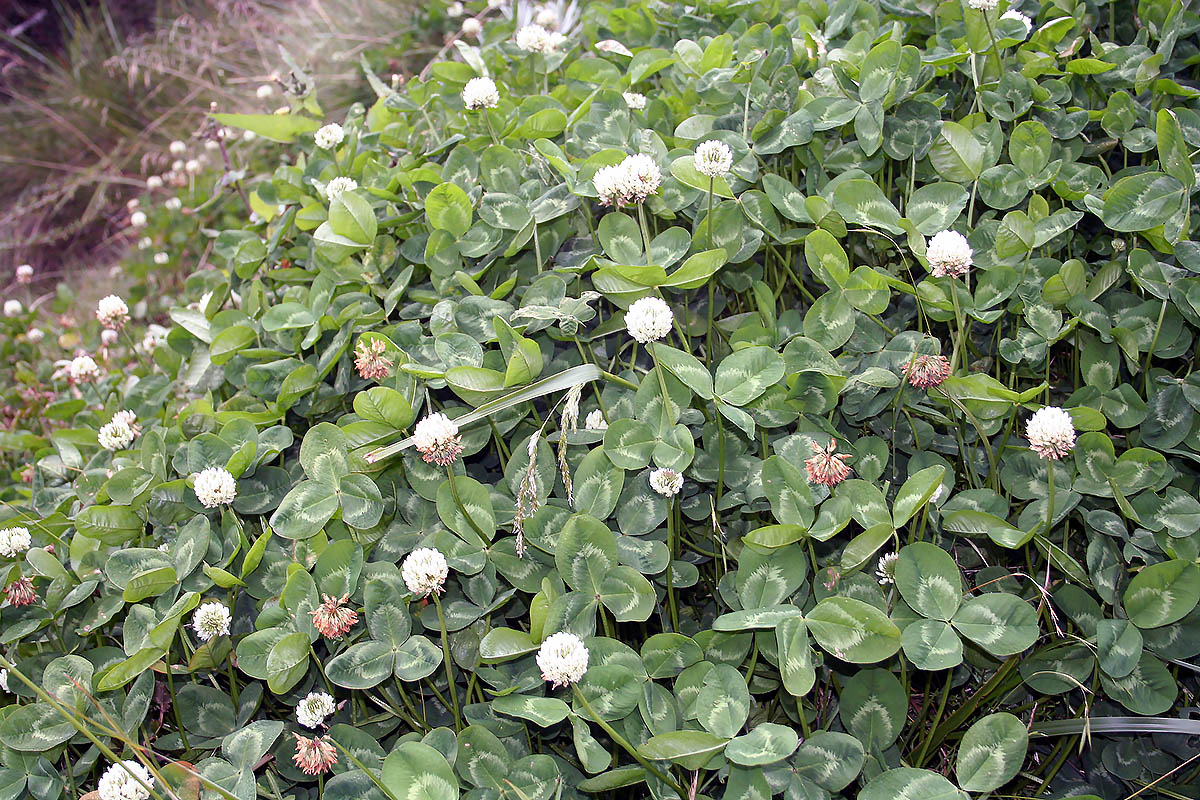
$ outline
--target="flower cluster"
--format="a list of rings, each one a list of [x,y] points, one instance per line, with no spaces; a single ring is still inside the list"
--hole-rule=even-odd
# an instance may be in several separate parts
[[[429,415],[416,424],[413,439],[414,446],[425,462],[445,466],[453,464],[462,453],[463,447],[457,424],[443,413],[437,412]]]
[[[658,297],[650,296],[638,300],[631,304],[625,315],[625,325],[631,336],[640,343],[645,344],[662,339],[670,333],[674,320],[673,312],[665,301]]]
[[[214,508],[232,503],[236,496],[236,481],[232,474],[223,468],[214,466],[207,468],[195,476],[194,491],[198,499],[205,508]]]
[[[342,194],[347,191],[352,191],[358,188],[358,184],[356,180],[352,178],[343,176],[332,178],[325,186],[325,193],[327,198],[331,202]]]
[[[543,679],[551,683],[554,688],[571,685],[580,681],[588,669],[589,651],[581,639],[574,634],[567,632],[558,632],[549,636],[542,642],[536,657]]]
[[[314,729],[322,725],[327,717],[333,714],[336,710],[336,703],[334,698],[327,693],[314,691],[305,696],[298,705],[296,711],[297,722],[306,728]]]
[[[445,556],[436,548],[419,548],[408,555],[402,564],[401,573],[407,587],[418,598],[440,594],[443,589],[448,573],[448,566]]]
[[[372,380],[380,380],[389,376],[394,365],[393,361],[385,356],[387,345],[383,339],[374,339],[370,340],[360,339],[355,348],[355,369],[363,379]]]
[[[830,487],[834,486],[846,479],[851,474],[851,469],[845,462],[851,459],[849,455],[836,452],[837,448],[837,441],[832,439],[827,447],[823,447],[814,441],[811,445],[814,455],[805,461],[807,477],[809,482]]]
[[[217,636],[229,635],[231,624],[231,615],[229,611],[223,604],[216,602],[206,602],[199,606],[193,616],[192,625],[194,632],[201,641],[206,642]]]
[[[101,447],[107,450],[116,451],[128,448],[141,430],[136,423],[136,414],[128,410],[122,410],[113,415],[112,420],[99,429],[97,438]]]
[[[5,588],[6,597],[11,606],[18,607],[32,604],[37,601],[38,597],[36,589],[32,581],[29,577],[22,576],[14,581]]]
[[[15,526],[0,530],[0,555],[7,557],[16,557],[27,551],[33,543],[28,528],[21,526]]]
[[[351,630],[358,620],[358,613],[348,606],[349,595],[344,595],[340,598],[324,594],[322,604],[310,613],[313,619],[314,626],[324,637],[332,639],[339,638]]]
[[[67,367],[67,374],[70,381],[75,384],[81,384],[93,382],[100,378],[100,370],[94,359],[87,355],[80,355],[71,360]]]
[[[668,468],[660,468],[652,471],[649,477],[650,486],[658,494],[668,498],[673,497],[681,491],[684,481],[682,473]]]
[[[703,175],[710,177],[719,177],[728,174],[733,164],[733,157],[732,152],[728,145],[718,140],[708,140],[697,146],[694,158],[695,168]]]
[[[566,41],[566,37],[559,33],[549,31],[540,24],[534,23],[523,27],[516,32],[515,39],[518,48],[529,53],[549,54],[554,52],[562,44]]]
[[[334,123],[330,123],[320,128],[314,135],[314,140],[318,148],[329,150],[338,146],[345,140],[345,132],[341,125]]]
[[[462,99],[467,109],[476,110],[490,108],[495,108],[499,103],[500,97],[498,87],[492,79],[487,77],[476,77],[468,81],[462,93]]]
[[[150,791],[154,786],[154,780],[146,767],[136,761],[127,760],[110,765],[98,782],[97,790],[100,800],[147,800],[150,796]]]
[[[306,738],[295,732],[293,734],[296,740],[296,752],[293,757],[293,761],[300,770],[311,777],[328,771],[338,760],[337,750],[327,737],[320,737]]]
[[[927,245],[926,256],[931,273],[936,277],[960,277],[966,274],[972,263],[973,252],[965,236],[958,232],[947,230],[935,234]]]
[[[923,354],[914,356],[911,361],[907,363],[904,369],[904,374],[908,381],[913,387],[925,389],[939,385],[949,376],[951,369],[950,361],[942,355],[927,355]]]
[[[662,183],[661,171],[652,157],[644,153],[626,157],[620,164],[600,168],[593,177],[593,184],[602,205],[620,206],[645,202],[648,197],[657,193]]]
[[[1056,460],[1064,458],[1073,450],[1076,440],[1076,433],[1071,415],[1062,408],[1048,406],[1040,409],[1033,414],[1026,424],[1026,436],[1030,443],[1029,448],[1045,459]]]

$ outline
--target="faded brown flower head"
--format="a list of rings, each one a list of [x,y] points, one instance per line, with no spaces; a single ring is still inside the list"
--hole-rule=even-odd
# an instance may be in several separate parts
[[[910,384],[914,387],[924,389],[936,386],[943,382],[950,373],[950,361],[942,355],[920,355],[915,357],[906,365],[904,373]]]
[[[27,577],[21,577],[8,586],[5,590],[6,597],[11,605],[15,607],[19,607],[31,604],[38,600],[37,592],[31,579]]]
[[[851,456],[836,452],[837,442],[834,438],[825,449],[815,442],[811,445],[815,455],[804,462],[809,482],[832,487],[846,479],[851,474],[851,469],[845,462]]]
[[[339,638],[348,632],[356,623],[358,619],[358,613],[346,605],[349,599],[349,595],[344,595],[340,598],[335,598],[325,593],[321,606],[311,612],[314,626],[322,635],[328,638]]]
[[[294,763],[307,775],[317,775],[328,771],[338,760],[336,748],[329,742],[328,737],[320,737],[306,738],[294,732],[296,740],[296,752],[293,758]]]
[[[355,368],[362,378],[372,380],[379,380],[389,376],[394,362],[385,356],[386,344],[382,339],[374,339],[369,342],[360,339],[355,349]]]

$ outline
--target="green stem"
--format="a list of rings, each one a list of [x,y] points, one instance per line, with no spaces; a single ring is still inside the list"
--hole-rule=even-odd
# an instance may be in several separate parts
[[[645,251],[646,265],[649,266],[652,264],[651,257],[651,241],[648,224],[645,214],[643,202],[637,204],[639,223],[642,234]]]
[[[175,720],[185,752],[190,751],[190,747],[181,717],[177,700],[173,676],[173,669],[168,656],[166,666],[168,689],[172,703],[172,709]]]
[[[948,669],[946,677],[946,681],[933,719],[930,725],[929,733],[925,738],[914,766],[919,767],[925,763],[926,756],[938,725],[944,712],[952,685],[954,669]]]
[[[675,790],[681,798],[688,796],[687,792],[680,784],[646,760],[633,746],[593,709],[587,699],[577,685],[573,685],[572,689],[575,697],[585,709],[590,717],[623,749],[627,752],[648,772]]]
[[[435,592],[432,596],[435,606],[439,623],[445,668],[456,724],[456,731],[462,731],[462,723],[456,685],[453,672],[451,652],[449,647],[447,629],[439,596]]]
[[[710,250],[714,248],[713,229],[713,207],[714,185],[714,177],[710,176],[709,180],[708,195],[708,208],[706,222],[707,222],[708,242],[708,247]]]
[[[1046,534],[1048,540],[1054,516],[1055,496],[1054,467],[1054,460],[1047,460],[1048,488],[1048,502],[1046,514]],[[1063,548],[1066,552],[1066,543],[1064,539]]]
[[[482,112],[488,131],[492,141],[493,145],[499,145],[499,141],[494,130],[490,117],[486,109],[483,109]]]
[[[482,541],[486,542],[488,538],[466,509],[462,502],[456,486],[454,470],[450,464],[446,467],[450,489],[455,503],[459,511],[478,535]]]
[[[951,374],[955,374],[958,362],[958,358],[961,348],[963,336],[963,318],[957,294],[957,284],[955,279],[951,278],[950,286],[955,316],[955,323],[956,327],[952,355],[950,360]]]
[[[676,528],[674,517],[674,508],[675,502],[673,499],[668,510],[667,520],[668,536],[668,551],[669,555],[667,571],[666,570],[668,609],[673,632],[678,632],[679,626],[678,611],[674,588],[673,564],[677,555],[678,543],[677,545],[678,532]]]

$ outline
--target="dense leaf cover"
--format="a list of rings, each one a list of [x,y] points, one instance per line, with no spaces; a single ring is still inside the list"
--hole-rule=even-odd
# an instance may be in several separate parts
[[[33,544],[5,538],[8,602],[0,612],[10,702],[0,709],[0,800],[85,794],[121,758],[146,765],[154,798],[435,800],[604,796],[766,799],[1193,796],[1197,785],[1196,657],[1200,650],[1200,381],[1192,371],[1200,314],[1200,245],[1190,240],[1200,128],[1196,15],[1177,3],[836,2],[621,3],[476,10],[483,33],[461,36],[426,73],[402,85],[365,73],[379,100],[330,125],[298,67],[287,113],[215,117],[281,144],[282,162],[220,181],[210,223],[163,246],[205,255],[162,342],[140,357],[118,342],[94,379],[79,363],[51,372],[24,334],[3,346],[55,391],[40,420],[16,418],[5,442],[31,452],[31,483],[7,488],[4,528],[27,527]],[[128,430],[106,427],[123,408],[137,416]]]

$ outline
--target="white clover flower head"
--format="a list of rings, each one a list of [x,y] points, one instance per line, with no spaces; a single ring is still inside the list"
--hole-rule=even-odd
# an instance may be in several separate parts
[[[471,110],[478,110],[488,108],[494,108],[498,105],[500,98],[498,87],[490,77],[476,77],[467,82],[462,93],[462,97],[465,107]]]
[[[558,26],[560,21],[558,13],[554,8],[547,6],[543,6],[537,13],[534,20],[536,24],[548,29],[552,29]]]
[[[180,140],[175,140],[170,143],[169,147],[169,151],[172,156],[179,157],[185,155],[187,151],[187,147],[186,143]]]
[[[1024,28],[1024,35],[1028,36],[1032,29],[1032,21],[1028,16],[1014,9],[1010,9],[1000,16],[1000,20],[1015,20],[1022,24]]]
[[[1030,449],[1046,460],[1058,460],[1069,454],[1075,446],[1076,433],[1071,415],[1065,410],[1059,407],[1046,406],[1036,411],[1027,422],[1026,436],[1030,443]]]
[[[217,636],[230,634],[231,615],[226,606],[218,602],[207,602],[200,605],[193,615],[192,626],[197,636],[201,641],[206,642]]]
[[[581,680],[588,668],[589,652],[581,639],[574,634],[567,632],[557,632],[546,638],[540,646],[536,659],[543,678],[556,688],[574,684]]]
[[[169,197],[164,202],[164,208],[170,211],[179,211],[182,207],[182,200],[178,197]]]
[[[462,16],[465,12],[465,7],[463,3],[458,0],[456,0],[450,4],[447,10],[448,16],[455,17]]]
[[[358,185],[356,180],[349,177],[340,176],[332,179],[326,184],[325,192],[327,197],[331,202],[346,191],[351,191],[357,189]]]
[[[141,210],[133,212],[130,216],[129,223],[132,228],[140,228],[146,225],[148,220],[147,215]]]
[[[255,140],[258,136],[253,131],[247,130],[242,133],[242,140],[245,142],[251,142]]]
[[[20,315],[24,309],[20,301],[15,299],[11,299],[4,302],[3,310],[4,316],[11,318]]]
[[[674,319],[670,306],[659,297],[649,296],[635,301],[625,313],[625,326],[634,339],[643,344],[659,340],[668,335],[672,328]]]
[[[194,486],[194,491],[201,504],[206,508],[212,508],[231,503],[236,496],[236,481],[231,473],[221,467],[208,467],[196,475]]]
[[[206,151],[211,152],[215,152],[220,149],[220,144],[216,139],[211,139],[204,142],[204,147]]]
[[[101,342],[104,347],[109,347],[114,345],[117,343],[119,335],[117,331],[113,329],[107,328],[101,331]]]
[[[732,152],[728,145],[717,140],[708,140],[697,146],[694,158],[696,169],[705,176],[714,177],[724,176],[729,172],[733,164],[733,157]]]
[[[456,461],[463,449],[458,425],[443,413],[435,412],[418,422],[414,430],[413,441],[415,447],[426,463],[435,463],[441,466],[447,466]]]
[[[296,709],[297,722],[301,725],[310,729],[316,728],[324,723],[325,719],[336,711],[336,701],[331,695],[325,692],[314,692],[310,693],[301,700]]]
[[[181,159],[172,162],[171,169],[172,172],[177,173],[183,172],[184,168],[184,161]]]
[[[27,528],[23,526],[16,526],[0,530],[0,555],[7,557],[13,557],[22,554],[29,549],[32,544],[32,538]]]
[[[136,761],[126,760],[119,763],[114,763],[104,772],[97,785],[97,790],[100,800],[148,800],[150,793],[148,789],[154,787],[154,780],[145,766]]]
[[[341,125],[334,123],[329,123],[315,132],[314,139],[317,147],[328,150],[338,146],[344,141],[345,136],[345,132]]]
[[[86,355],[80,355],[71,360],[67,367],[68,379],[75,383],[84,383],[96,380],[100,377],[100,370],[94,359],[90,356]]]
[[[525,52],[546,54],[551,52],[555,49],[557,42],[554,36],[541,25],[537,24],[523,26],[516,34],[515,40],[518,47]]]
[[[643,202],[651,195],[656,194],[661,185],[662,177],[660,169],[651,156],[644,154],[636,154],[625,159],[624,163],[628,176],[628,184],[633,201],[639,203]]]
[[[474,38],[480,36],[483,30],[483,25],[481,21],[474,17],[469,17],[463,20],[461,27],[462,35]]]
[[[126,206],[127,210],[132,211],[140,207],[140,200],[137,198],[133,198],[127,201]]]
[[[271,84],[262,84],[257,88],[256,93],[257,98],[261,100],[267,99],[273,96],[275,92],[275,87]]]
[[[157,324],[152,324],[147,327],[146,332],[140,344],[141,349],[145,352],[152,352],[160,344],[165,341],[168,332],[166,328]]]
[[[120,329],[129,319],[129,308],[123,299],[115,294],[111,294],[102,298],[98,303],[96,311],[96,317],[105,328]]]
[[[153,246],[153,240],[150,236],[145,236],[138,240],[137,246],[139,250],[144,250],[148,249]]]
[[[625,192],[627,174],[623,164],[601,167],[594,175],[592,180],[602,205],[613,205],[618,206],[622,204]]]
[[[0,690],[6,693],[10,693],[8,682],[8,671],[5,669],[0,669]]]
[[[98,441],[101,447],[110,451],[117,451],[125,449],[134,441],[136,434],[132,427],[122,420],[114,419],[100,428],[98,432]]]
[[[973,252],[965,236],[955,231],[945,230],[934,235],[927,245],[926,256],[931,273],[936,277],[960,277],[966,274],[972,263]]]
[[[635,92],[624,92],[623,97],[628,107],[632,110],[642,110],[646,107],[647,99],[645,95]]]
[[[140,428],[137,424],[137,417],[135,412],[125,409],[117,412],[112,416],[112,421],[118,421],[131,427],[136,433],[140,433]]]
[[[16,268],[15,275],[18,283],[23,284],[27,284],[32,281],[34,273],[33,267],[29,264],[22,264]]]
[[[159,252],[154,254],[153,261],[156,265],[165,265],[169,263],[170,257],[168,253],[164,252]]]
[[[998,0],[967,0],[968,6],[976,11],[985,12],[993,10],[998,6]]]
[[[401,573],[407,587],[418,598],[441,593],[448,575],[448,564],[444,555],[436,548],[420,548],[411,552],[402,563]]]
[[[681,491],[684,481],[682,473],[670,468],[660,468],[652,471],[649,477],[650,486],[657,493],[668,498],[673,497]]]
[[[601,432],[607,430],[608,424],[604,417],[603,413],[599,408],[590,412],[585,419],[585,429],[588,430]]]
[[[27,330],[26,337],[27,341],[33,344],[37,344],[44,340],[45,334],[40,328],[34,327]]]
[[[154,190],[161,189],[164,184],[163,179],[158,175],[147,177],[146,183],[147,189]]]
[[[202,168],[202,162],[198,159],[190,159],[185,162],[184,171],[191,175],[198,174]]]
[[[651,195],[657,193],[662,181],[662,176],[658,166],[650,156],[642,154],[625,157],[620,164],[604,167],[598,170],[593,177],[593,183],[602,204],[618,206],[633,203],[642,203]]]
[[[882,585],[893,584],[895,581],[895,566],[898,559],[898,553],[894,552],[890,552],[880,557],[876,570],[877,581]]]

